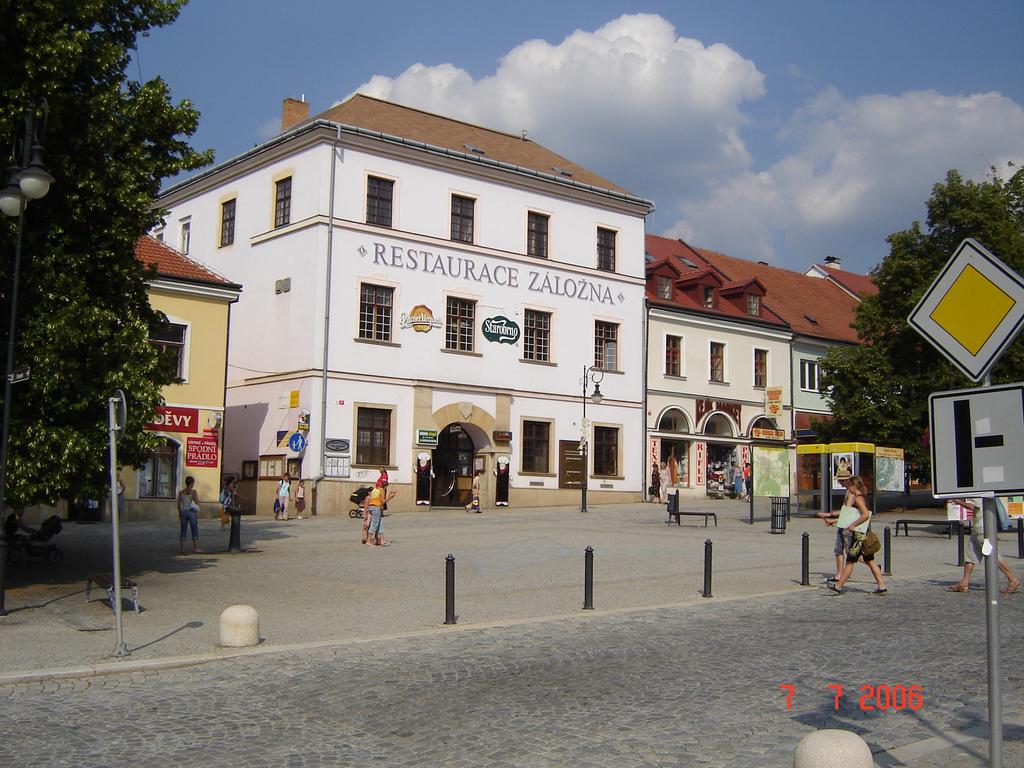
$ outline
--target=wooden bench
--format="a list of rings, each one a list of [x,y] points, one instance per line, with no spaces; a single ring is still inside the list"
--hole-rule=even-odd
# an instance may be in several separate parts
[[[681,525],[681,517],[684,516],[704,517],[704,527],[707,527],[709,517],[713,519],[717,528],[717,514],[714,512],[707,512],[670,510],[668,511],[669,519],[666,521],[667,525],[671,523],[673,517],[676,519],[677,525]]]
[[[961,522],[957,520],[933,520],[911,519],[896,519],[896,536],[899,536],[900,527],[902,524],[905,536],[909,536],[908,526],[912,525],[933,526],[944,527],[947,533],[947,538],[951,538],[953,532],[957,531],[961,525]],[[970,525],[964,525],[965,532],[969,530]]]
[[[95,585],[106,592],[111,608],[116,610],[113,580],[112,573],[93,573],[88,577],[85,598],[89,603],[92,586]],[[138,585],[132,579],[122,576],[121,583],[122,593],[130,591],[130,604],[136,613],[140,612],[138,597]]]

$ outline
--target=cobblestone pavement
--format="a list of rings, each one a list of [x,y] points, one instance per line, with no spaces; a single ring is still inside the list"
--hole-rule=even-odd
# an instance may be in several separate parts
[[[816,728],[836,727],[859,732],[872,747],[877,765],[922,768],[971,768],[988,764],[984,599],[980,585],[967,596],[946,592],[935,579],[918,578],[885,597],[872,597],[863,581],[840,597],[818,587],[765,596],[706,599],[685,605],[630,611],[582,612],[569,616],[480,627],[459,625],[391,639],[364,640],[221,659],[174,669],[148,669],[0,685],[0,700],[6,716],[5,764],[15,766],[425,766],[670,766],[789,767],[797,740]],[[1004,766],[1024,766],[1024,594],[1002,599],[1005,729]],[[919,709],[861,710],[862,685],[888,686],[900,704],[899,686],[921,686],[923,702]],[[830,685],[843,685],[838,712]],[[795,686],[790,708],[780,684]]]

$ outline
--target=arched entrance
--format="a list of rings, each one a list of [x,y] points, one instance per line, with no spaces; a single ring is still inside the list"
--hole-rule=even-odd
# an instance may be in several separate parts
[[[435,476],[431,501],[433,506],[464,506],[471,501],[472,482],[476,447],[468,429],[462,423],[452,423],[439,432],[437,447],[432,450],[432,466]]]

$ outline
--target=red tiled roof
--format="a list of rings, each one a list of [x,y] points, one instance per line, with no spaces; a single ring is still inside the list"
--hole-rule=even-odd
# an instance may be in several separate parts
[[[797,334],[847,343],[860,343],[856,332],[851,326],[854,320],[856,307],[859,302],[830,281],[761,263],[740,259],[699,247],[696,251],[731,280],[741,280],[757,277],[766,290],[765,300],[777,314],[783,318]]]
[[[175,249],[147,234],[136,240],[135,257],[142,265],[155,267],[159,276],[208,284],[214,284],[226,287],[241,287],[214,272],[208,268],[190,259]]]
[[[417,109],[389,102],[361,94],[356,94],[349,99],[301,123],[319,119],[328,120],[452,150],[459,153],[487,158],[619,193],[628,194],[625,190],[591,171],[524,137],[486,128]]]
[[[675,290],[671,301],[658,296],[655,275],[667,263],[675,268],[681,276],[675,285],[688,284],[710,275],[719,285],[731,283],[734,288],[754,281],[744,276],[737,282],[683,241],[647,235],[645,240],[646,251],[653,259],[647,266],[646,294],[650,304],[695,311],[708,315],[775,326],[785,326],[786,322],[769,303],[761,301],[761,315],[755,318],[751,316],[728,300],[720,300],[716,308],[708,308],[689,293],[679,289]]]
[[[816,267],[829,279],[850,291],[860,296],[878,295],[878,288],[871,275],[863,275],[839,269],[834,269],[824,264],[817,264]]]

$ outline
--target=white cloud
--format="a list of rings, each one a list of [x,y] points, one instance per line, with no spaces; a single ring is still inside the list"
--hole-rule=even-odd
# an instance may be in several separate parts
[[[777,154],[771,158],[753,159],[742,135],[765,127],[751,124],[743,108],[765,94],[764,77],[754,63],[730,48],[681,36],[672,24],[657,15],[623,15],[593,32],[578,30],[559,42],[528,40],[506,54],[493,74],[477,79],[451,62],[434,66],[416,64],[395,78],[375,76],[357,91],[517,134],[524,129],[536,140],[658,205],[650,230],[685,238],[693,244],[799,269],[830,254],[843,257],[846,267],[866,272],[888,252],[884,237],[921,217],[932,186],[954,167],[970,178],[981,179],[992,164],[1004,170],[1009,159],[1024,164],[1024,110],[996,92],[957,96],[925,91],[846,98],[833,88],[820,89],[790,116],[774,138]],[[794,69],[789,75],[808,80]]]
[[[494,74],[477,80],[450,63],[432,67],[417,63],[395,78],[375,76],[356,91],[518,134],[525,129],[535,140],[643,196],[686,180],[741,169],[752,161],[739,133],[746,119],[739,105],[764,95],[763,76],[753,64],[725,45],[706,46],[699,41],[678,36],[672,24],[657,15],[625,15],[592,32],[578,30],[555,45],[539,39],[524,42],[505,55]]]
[[[931,91],[918,91],[895,95],[871,95],[847,101],[835,89],[826,89],[796,112],[778,138],[790,152],[759,173],[746,171],[710,182],[707,189],[678,201],[678,219],[669,229],[688,232],[695,242],[747,257],[762,258],[798,269],[829,254],[844,256],[844,266],[866,272],[886,255],[885,237],[923,217],[925,204],[934,183],[942,180],[949,169],[956,168],[969,178],[982,179],[993,164],[1005,175],[1007,161],[1024,159],[1024,110],[1011,100],[996,93],[950,96]]]

